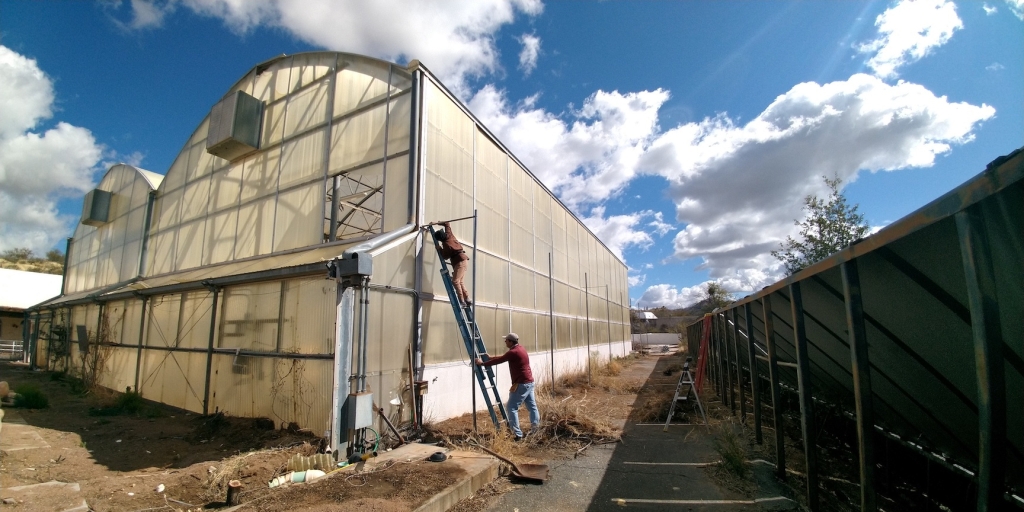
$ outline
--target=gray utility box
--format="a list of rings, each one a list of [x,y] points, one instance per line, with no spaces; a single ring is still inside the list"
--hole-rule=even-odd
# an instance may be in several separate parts
[[[263,102],[241,91],[237,91],[217,103],[211,111],[207,143],[207,153],[231,161],[236,160],[257,151],[259,147],[263,114]]]
[[[346,406],[347,428],[355,430],[368,427],[372,427],[374,418],[373,403],[373,393],[365,392],[363,393],[354,393],[349,395]]]
[[[98,227],[106,224],[109,220],[109,214],[112,197],[112,192],[96,189],[88,192],[84,198],[82,218],[81,223],[89,226]]]

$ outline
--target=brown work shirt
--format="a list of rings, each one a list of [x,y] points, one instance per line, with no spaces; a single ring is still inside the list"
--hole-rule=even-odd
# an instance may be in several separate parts
[[[441,253],[442,257],[447,259],[454,265],[459,262],[468,260],[469,258],[462,245],[458,240],[451,228],[450,223],[446,222],[443,225],[448,236],[447,240],[443,241]]]

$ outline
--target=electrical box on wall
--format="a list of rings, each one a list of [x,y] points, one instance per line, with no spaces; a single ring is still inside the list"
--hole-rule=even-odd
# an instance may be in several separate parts
[[[373,398],[372,393],[365,393],[356,393],[348,395],[348,402],[346,405],[346,412],[348,420],[348,428],[354,430],[373,426],[373,407],[372,402]]]
[[[237,91],[216,104],[211,111],[207,142],[207,153],[231,161],[241,158],[258,150],[259,146],[263,113],[263,102],[241,91]]]
[[[109,213],[112,196],[111,192],[98,189],[95,189],[88,192],[84,198],[82,218],[81,223],[87,225],[97,227],[104,225],[109,221]]]

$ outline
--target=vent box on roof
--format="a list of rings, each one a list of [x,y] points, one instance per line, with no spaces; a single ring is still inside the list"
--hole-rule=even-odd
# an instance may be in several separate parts
[[[237,91],[215,105],[211,111],[207,143],[207,151],[211,154],[227,160],[235,160],[257,151],[259,146],[263,107],[263,102],[241,91]]]
[[[81,223],[87,225],[97,227],[107,223],[108,220],[112,194],[111,192],[98,189],[94,189],[87,193],[84,199],[82,218]]]

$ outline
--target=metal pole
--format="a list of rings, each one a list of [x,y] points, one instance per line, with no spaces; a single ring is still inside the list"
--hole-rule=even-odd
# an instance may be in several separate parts
[[[761,410],[759,383],[759,378],[757,370],[757,362],[755,350],[755,343],[752,326],[752,321],[751,302],[744,305],[745,328],[747,336],[748,352],[748,363],[750,372],[751,388],[751,392],[753,404],[753,416],[755,432],[755,442],[762,445]]]
[[[141,393],[140,388],[141,356],[143,348],[143,344],[145,335],[146,312],[148,301],[148,297],[144,296],[141,300],[140,325],[139,330],[137,356],[134,389],[136,393]]]
[[[1006,468],[1006,420],[1007,414],[1006,389],[1002,351],[1004,344],[1000,322],[995,272],[991,261],[989,245],[984,220],[974,206],[955,214],[966,281],[971,318],[978,396],[979,458],[977,510],[982,511],[1002,510],[1005,506],[1003,499]]]
[[[730,309],[733,325],[733,349],[735,354],[736,368],[736,380],[739,391],[740,412],[741,422],[745,422],[746,416],[746,403],[745,392],[742,380],[742,365],[739,350],[739,336],[738,315],[737,308]]]
[[[213,295],[208,343],[206,371],[205,376],[205,387],[203,403],[203,414],[208,416],[209,412],[210,389],[212,369],[212,361],[216,330],[217,309],[218,305],[219,288],[215,287],[210,287]]]
[[[476,375],[480,371],[476,363],[476,359],[480,357],[477,349],[477,345],[474,341],[473,346],[473,354],[471,364],[471,388],[472,416],[474,433],[478,432],[477,414],[476,389]],[[473,262],[472,275],[472,299],[474,307],[476,307],[476,285],[477,281],[476,270],[478,224],[477,209],[474,209],[473,224],[473,254],[472,258]],[[471,334],[473,337],[477,331],[475,327],[476,323],[474,309],[473,320],[473,330]]]
[[[852,374],[854,386],[860,472],[861,511],[876,511],[874,481],[874,443],[873,434],[874,422],[873,395],[871,386],[868,347],[866,336],[862,299],[856,260],[851,260],[841,264],[845,306],[851,351]]]
[[[724,374],[727,390],[724,396],[727,397],[732,415],[736,412],[734,393],[732,382],[732,363],[734,354],[730,354],[730,348],[729,338],[730,330],[728,327],[728,319],[725,312],[721,312],[721,316],[723,329],[723,350],[725,367]]]
[[[556,381],[555,370],[555,358],[554,354],[555,350],[555,323],[553,313],[554,292],[553,283],[553,258],[550,251],[548,257],[549,267],[549,310],[550,332],[551,367],[551,386],[552,395],[554,394]]]
[[[776,466],[776,474],[778,478],[785,479],[786,475],[785,464],[785,450],[780,380],[775,342],[771,301],[771,297],[769,293],[762,298],[766,342],[768,351],[769,373],[771,389],[775,432],[777,461]]]
[[[591,362],[592,357],[591,354],[589,314],[589,297],[588,274],[585,272],[585,279],[584,296],[586,304],[586,323],[587,355],[588,386],[591,384],[592,375]]]
[[[608,336],[609,350],[609,357],[611,360],[612,354],[612,340],[610,324],[610,307],[609,292],[609,288],[608,283],[604,285],[606,292],[606,328]]]
[[[805,457],[807,480],[807,491],[808,507],[813,511],[817,511],[819,507],[818,488],[818,475],[812,393],[808,348],[806,336],[800,282],[790,284],[791,310],[793,319],[794,341],[796,352],[798,379],[798,386],[801,416],[801,426]]]

